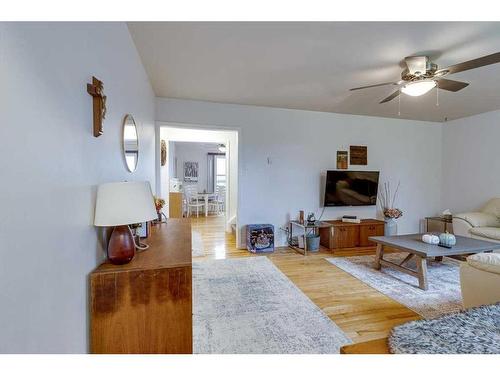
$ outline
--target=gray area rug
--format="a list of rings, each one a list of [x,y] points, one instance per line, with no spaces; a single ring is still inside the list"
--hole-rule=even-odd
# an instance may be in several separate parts
[[[237,259],[215,260],[201,260],[193,262],[193,345],[195,353],[258,353],[263,354],[272,353],[276,354],[301,353],[338,353],[341,346],[352,343],[350,339],[266,257],[253,257]]]
[[[331,263],[354,276],[370,286],[414,311],[425,318],[434,318],[446,314],[460,311],[462,307],[462,302],[459,279],[459,262],[445,257],[442,262],[428,261],[428,282],[429,286],[427,292],[419,288],[417,278],[387,267],[382,267],[382,271],[378,271],[373,268],[375,256],[354,256],[356,257],[330,258],[326,259]],[[388,260],[399,263],[405,257],[407,253],[394,253],[384,255]],[[415,268],[414,261],[409,261],[407,266]]]
[[[500,303],[495,305],[483,306],[459,313],[447,315],[437,319],[412,321],[394,328],[389,337],[389,348],[392,353],[403,354],[500,354]]]
[[[192,231],[192,256],[195,257],[201,257],[205,255],[204,246],[203,240],[200,232],[193,230]]]

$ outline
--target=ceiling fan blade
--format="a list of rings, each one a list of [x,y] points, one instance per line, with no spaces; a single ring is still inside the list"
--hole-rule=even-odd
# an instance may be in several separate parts
[[[398,88],[398,90],[394,92],[389,96],[382,100],[379,104],[385,103],[390,101],[394,99],[395,98],[400,95],[400,91]]]
[[[468,86],[470,84],[468,83],[446,79],[440,79],[436,81],[437,85],[438,88],[449,91],[456,92]]]
[[[349,91],[353,91],[363,89],[376,87],[388,85],[397,85],[400,83],[398,82],[385,82],[387,83],[383,83],[371,85],[359,87],[349,89],[351,90]]]
[[[475,59],[464,62],[450,66],[446,68],[436,71],[435,75],[444,74],[451,74],[473,69],[493,64],[500,62],[500,52],[498,52],[493,54],[485,56]]]

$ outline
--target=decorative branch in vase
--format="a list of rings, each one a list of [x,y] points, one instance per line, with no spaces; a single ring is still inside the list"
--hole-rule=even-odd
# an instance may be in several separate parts
[[[399,189],[400,185],[400,181],[398,184],[394,192],[392,194],[390,184],[388,181],[383,184],[383,190],[379,194],[379,200],[381,207],[383,213],[385,218],[385,236],[392,236],[397,234],[397,224],[396,220],[404,215],[401,209],[394,207]]]

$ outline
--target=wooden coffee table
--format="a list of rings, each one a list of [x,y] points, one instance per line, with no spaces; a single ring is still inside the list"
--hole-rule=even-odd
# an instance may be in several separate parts
[[[439,261],[445,256],[451,256],[500,250],[500,243],[496,243],[460,236],[456,236],[457,244],[450,249],[425,243],[421,240],[422,234],[409,234],[411,235],[387,236],[379,236],[369,237],[369,239],[377,244],[376,256],[374,266],[375,269],[380,270],[382,266],[390,267],[418,278],[420,288],[424,290],[428,290],[427,273],[427,258],[434,258]],[[384,245],[408,253],[408,255],[401,263],[397,264],[384,259]],[[411,258],[415,258],[417,267],[416,270],[404,266]]]

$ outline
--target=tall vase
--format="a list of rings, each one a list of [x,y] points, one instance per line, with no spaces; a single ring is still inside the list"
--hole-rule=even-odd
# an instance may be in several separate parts
[[[122,225],[114,227],[108,245],[107,252],[108,258],[112,264],[118,265],[125,264],[131,261],[135,254],[135,244],[134,239],[130,230],[127,225]]]
[[[397,235],[397,224],[396,219],[392,218],[385,218],[385,223],[384,228],[385,232],[384,235],[387,236],[393,236]]]

